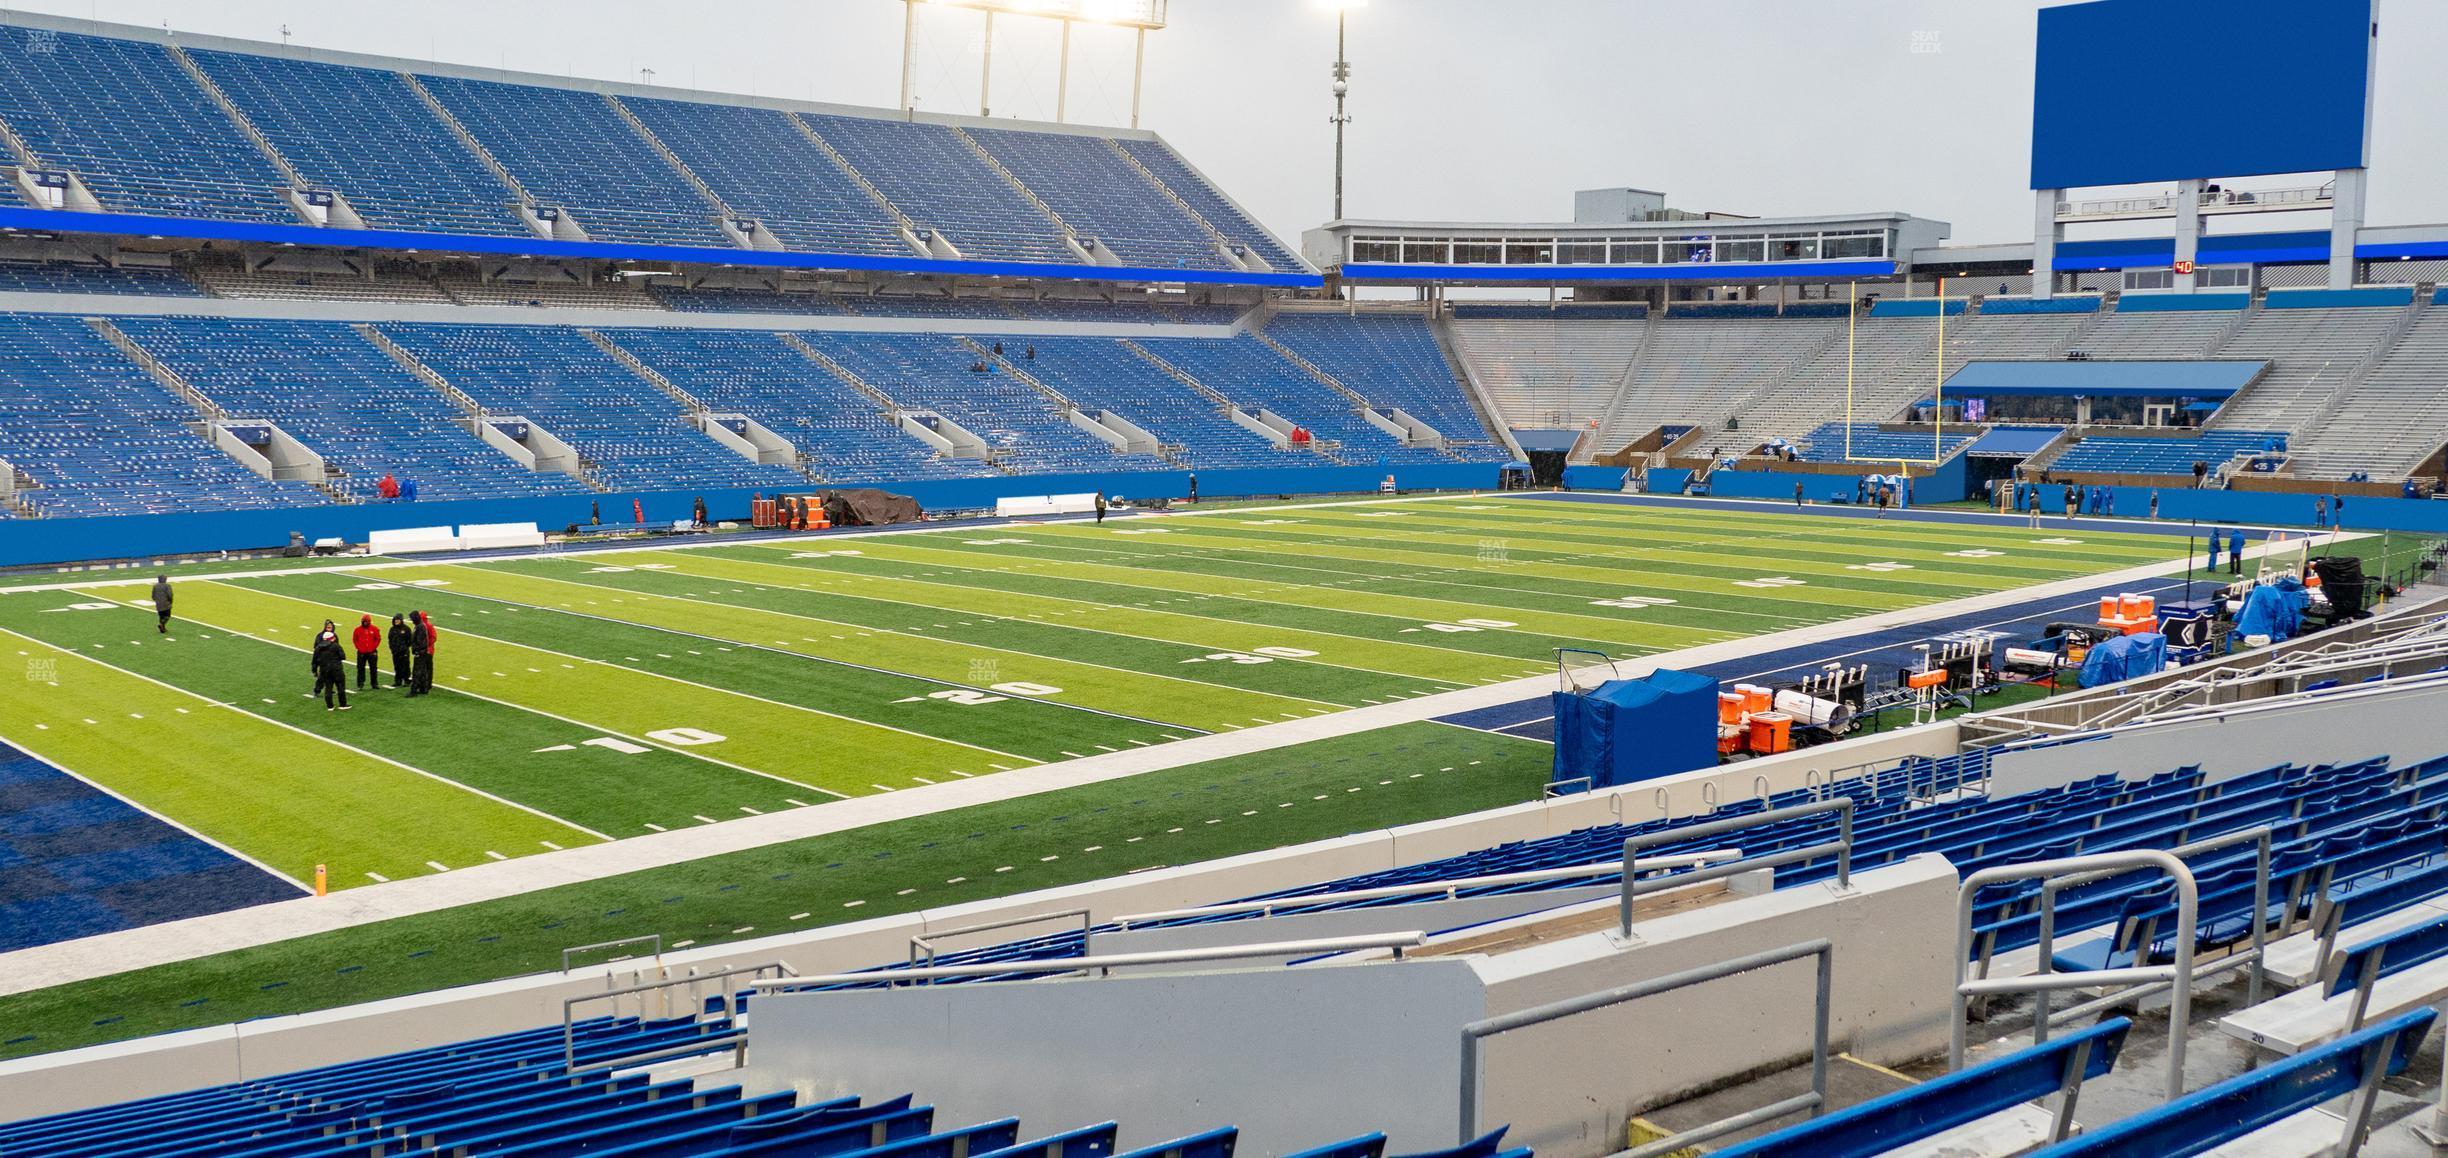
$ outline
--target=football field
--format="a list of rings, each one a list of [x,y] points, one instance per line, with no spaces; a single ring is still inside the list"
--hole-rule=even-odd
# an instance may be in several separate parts
[[[171,632],[156,635],[143,577],[0,592],[0,643],[23,660],[27,678],[0,680],[0,739],[283,876],[303,882],[323,863],[336,889],[1124,750],[1553,672],[1557,646],[1640,656],[2181,558],[2182,538],[1462,495],[1435,499],[1257,507],[1176,517],[990,526],[432,563],[379,560],[179,579]],[[333,713],[312,695],[306,652],[325,618],[349,627],[414,609],[440,624],[435,697],[411,700],[386,686]]]

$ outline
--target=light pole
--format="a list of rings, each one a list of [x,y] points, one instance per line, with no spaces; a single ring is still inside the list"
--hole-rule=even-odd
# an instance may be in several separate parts
[[[1339,221],[1343,216],[1343,184],[1345,129],[1351,119],[1345,110],[1350,68],[1345,49],[1345,27],[1348,10],[1364,0],[1341,0],[1336,4],[1337,26],[1337,58],[1332,67],[1332,90],[1335,102],[1335,113],[1330,117],[1335,133],[1333,192],[1333,218]]]

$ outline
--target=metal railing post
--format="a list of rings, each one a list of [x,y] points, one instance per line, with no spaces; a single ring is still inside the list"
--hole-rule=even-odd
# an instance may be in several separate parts
[[[2190,1017],[2199,906],[2198,887],[2190,868],[2171,851],[2136,849],[1985,868],[1968,875],[1960,885],[1957,912],[1956,978],[1951,1010],[1949,1070],[1962,1070],[1967,1050],[1969,1001],[1975,996],[2098,986],[2134,986],[2116,997],[2120,1001],[2140,998],[2151,982],[2166,982],[2171,994],[2167,1096],[2172,1099],[2183,1096],[2186,1028]],[[2038,960],[2039,973],[2023,978],[1967,978],[1977,893],[1983,888],[2003,881],[2094,874],[2107,870],[2126,871],[2156,867],[2173,880],[2177,894],[2178,915],[2173,965],[2165,967],[2137,966],[2068,974],[2055,972],[2048,957]],[[2044,904],[2053,905],[2053,895],[2044,891]],[[2076,1007],[2087,1010],[2101,1002]]]
[[[1624,842],[1619,909],[1619,933],[1626,938],[1632,937],[1635,896],[1645,891],[1638,879],[1638,852],[1665,843],[1678,843],[1810,816],[1838,813],[1839,840],[1686,873],[1658,883],[1658,887],[1683,887],[1746,872],[1779,867],[1833,854],[1837,860],[1837,887],[1849,891],[1854,801],[1850,796],[1774,809],[1742,816],[1627,837]]]
[[[1616,1154],[1612,1158],[1651,1158],[1805,1109],[1815,1117],[1826,1111],[1826,1085],[1832,1018],[1832,945],[1826,938],[1808,941],[1472,1022],[1462,1027],[1460,1040],[1459,1141],[1465,1143],[1479,1136],[1478,1106],[1481,1062],[1481,1040],[1523,1028],[1801,959],[1816,957],[1812,1090]]]

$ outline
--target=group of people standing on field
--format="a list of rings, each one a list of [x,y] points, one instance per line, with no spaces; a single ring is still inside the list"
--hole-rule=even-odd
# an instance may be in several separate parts
[[[410,696],[428,695],[432,690],[433,658],[439,632],[425,612],[416,610],[393,616],[387,634],[376,625],[371,614],[363,615],[347,640],[356,657],[356,689],[381,688],[378,655],[387,642],[392,666],[394,689],[405,688]],[[310,650],[310,669],[315,680],[312,695],[323,698],[327,711],[350,709],[345,650],[336,621],[324,620]],[[157,575],[149,595],[157,617],[157,633],[167,634],[176,598],[166,575]]]
[[[393,616],[387,633],[375,624],[372,615],[363,615],[347,641],[355,654],[357,691],[381,688],[378,654],[387,643],[392,666],[393,689],[405,688],[410,697],[431,693],[434,651],[439,631],[421,609]],[[326,619],[316,637],[310,663],[315,679],[315,694],[324,699],[327,710],[349,710],[346,656],[336,622]]]

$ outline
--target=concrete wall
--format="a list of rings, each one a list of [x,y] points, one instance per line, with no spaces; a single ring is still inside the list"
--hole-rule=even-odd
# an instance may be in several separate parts
[[[1369,964],[785,995],[759,1001],[750,1033],[758,1080],[798,1085],[820,1097],[857,1093],[872,1099],[912,1091],[948,1125],[1018,1116],[1025,1138],[1111,1119],[1123,1125],[1117,1146],[1128,1149],[1223,1125],[1240,1126],[1239,1156],[1280,1155],[1383,1128],[1396,1152],[1451,1145],[1459,1068],[1457,1028],[1482,1015],[1484,993],[1469,959],[1450,958]]]
[[[1479,961],[1493,1016],[1819,938],[1833,943],[1832,1053],[1841,1050],[1875,1063],[1896,1064],[1944,1049],[1950,1013],[1956,871],[1941,857],[1920,857],[1855,877],[1851,894],[1827,882],[1635,923],[1636,940],[1626,945],[1610,930]],[[1630,1117],[1743,1075],[1808,1059],[1815,989],[1812,965],[1795,962],[1490,1038],[1483,1049],[1481,1123],[1515,1123],[1507,1144],[1532,1146],[1543,1158],[1585,1158],[1621,1150]]]
[[[2298,703],[2230,710],[2216,717],[2138,726],[2062,744],[2000,751],[1992,766],[2000,793],[2032,792],[2107,772],[2137,778],[2198,763],[2212,780],[2256,772],[2274,765],[2336,763],[2387,755],[2401,765],[2448,753],[2448,684],[2406,688],[2351,688]]]

